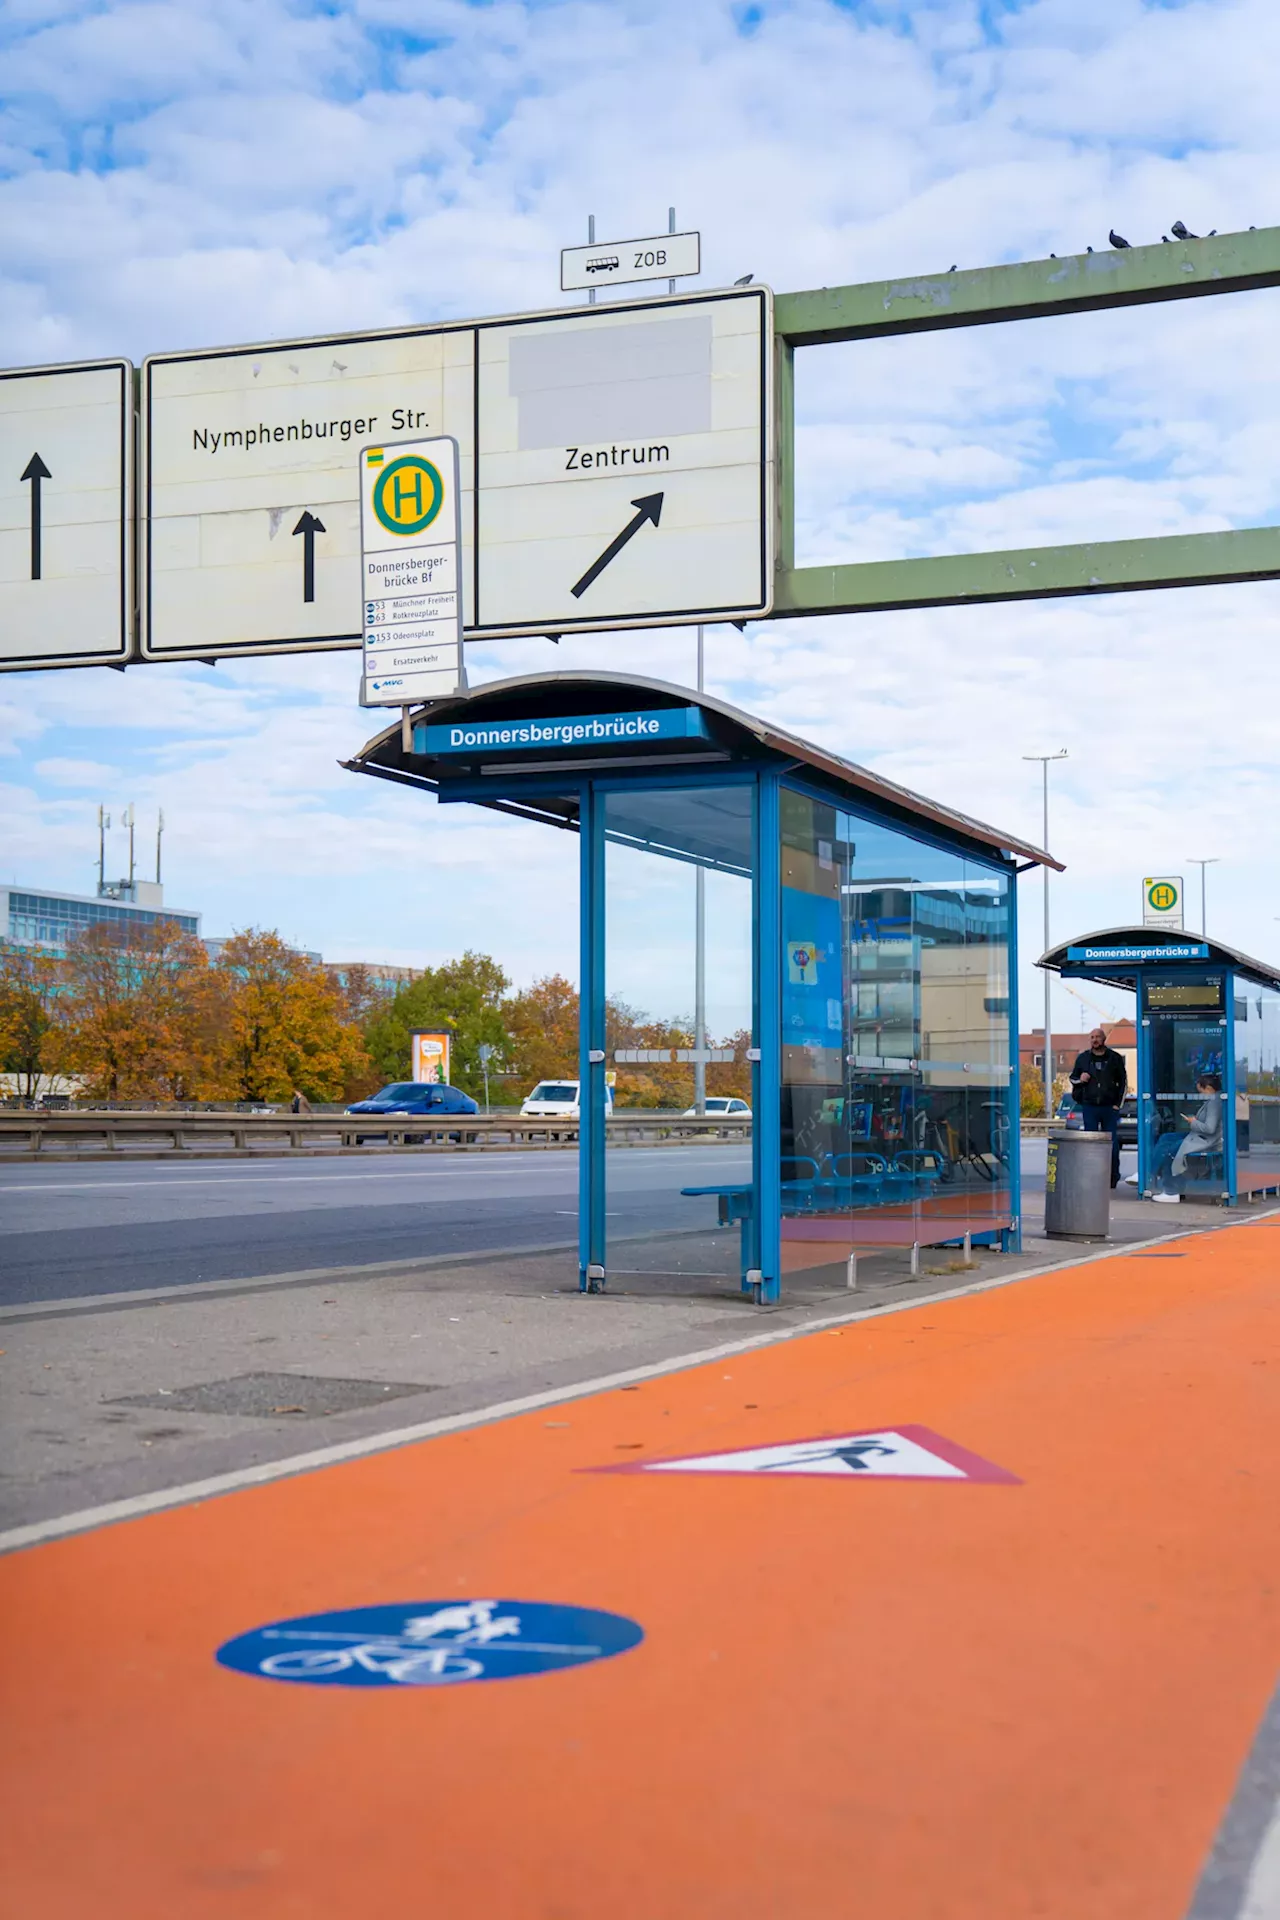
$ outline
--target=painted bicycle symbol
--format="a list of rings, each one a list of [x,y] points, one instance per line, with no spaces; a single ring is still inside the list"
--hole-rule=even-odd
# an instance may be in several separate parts
[[[239,1636],[218,1649],[218,1663],[239,1672],[278,1681],[355,1686],[427,1687],[515,1677],[586,1664],[628,1650],[644,1637],[636,1622],[600,1610],[484,1598],[363,1608],[278,1622]]]

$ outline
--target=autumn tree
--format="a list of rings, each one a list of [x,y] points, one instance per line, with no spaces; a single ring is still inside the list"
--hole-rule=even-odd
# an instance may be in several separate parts
[[[364,962],[341,964],[325,963],[324,971],[337,990],[349,1022],[364,1031],[375,1017],[386,1009],[392,995],[380,976]]]
[[[366,1088],[371,1078],[369,1057],[359,1030],[349,1016],[341,992],[320,965],[285,944],[276,933],[249,928],[234,935],[223,944],[213,973],[220,1010],[220,1074],[224,1091],[240,1101],[287,1100],[295,1089],[315,1101],[336,1102]]]
[[[468,949],[460,958],[423,971],[419,977],[401,986],[384,1009],[373,1016],[364,1032],[368,1051],[385,1083],[411,1077],[411,1036],[414,1030],[448,1030],[452,1036],[450,1076],[452,1084],[473,1095],[483,1092],[483,1075],[478,1048],[487,1043],[501,1059],[510,1042],[504,1014],[504,996],[510,983],[499,964],[488,956]]]
[[[88,928],[72,942],[61,970],[61,989],[51,1001],[52,1024],[42,1046],[48,1068],[81,1077],[90,1097],[110,1101],[208,1097],[216,1085],[219,1052],[218,1011],[203,943],[170,920],[126,927],[102,924]]]
[[[507,1000],[503,1010],[510,1037],[507,1049],[508,1077],[523,1095],[542,1079],[578,1077],[579,995],[573,984],[559,973],[542,978]],[[693,1104],[693,1064],[668,1060],[651,1064],[621,1065],[616,1067],[615,1100],[616,1105],[681,1110]],[[611,1071],[617,1050],[651,1050],[669,1053],[693,1046],[692,1022],[653,1020],[615,997],[606,1002],[605,1047]],[[751,1098],[751,1067],[747,1057],[752,1038],[746,1029],[709,1044],[721,1050],[733,1049],[733,1060],[708,1065],[707,1093]]]
[[[48,1037],[53,1023],[53,1010],[59,986],[59,961],[49,952],[0,942],[0,1071],[15,1075],[19,1095],[32,1099],[40,1092],[43,1080],[50,1077]]]
[[[502,1011],[508,1035],[505,1053],[505,1075],[522,1098],[542,1079],[577,1076],[579,1003],[578,989],[561,974],[544,976],[505,1001]]]

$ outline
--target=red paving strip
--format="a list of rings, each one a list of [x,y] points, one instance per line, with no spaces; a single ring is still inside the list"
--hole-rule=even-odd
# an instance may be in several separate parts
[[[1265,1223],[1182,1242],[1187,1258],[1159,1266],[1124,1256],[780,1344],[644,1384],[41,1546],[0,1564],[7,1670],[5,1909],[23,1920],[326,1920],[407,1915],[473,1920],[1181,1920],[1274,1682],[1279,1607],[1276,1226]],[[648,1636],[638,1649],[582,1669],[494,1684],[364,1691],[271,1683],[220,1669],[214,1650],[253,1626],[329,1609],[496,1593],[606,1609],[638,1619]],[[574,1469],[918,1422],[1017,1475],[1022,1485],[695,1474],[602,1475]]]

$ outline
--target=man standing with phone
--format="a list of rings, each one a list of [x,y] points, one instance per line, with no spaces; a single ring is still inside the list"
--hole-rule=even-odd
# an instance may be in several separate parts
[[[1115,1189],[1119,1179],[1119,1151],[1118,1124],[1120,1109],[1127,1090],[1127,1070],[1123,1055],[1108,1046],[1106,1032],[1099,1027],[1090,1034],[1090,1047],[1078,1055],[1070,1075],[1073,1096],[1083,1111],[1086,1130],[1109,1132],[1112,1144],[1111,1187]]]

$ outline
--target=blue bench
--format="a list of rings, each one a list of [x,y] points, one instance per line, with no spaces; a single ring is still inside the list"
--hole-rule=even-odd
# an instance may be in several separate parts
[[[744,1276],[752,1264],[750,1237],[750,1225],[754,1209],[754,1190],[752,1184],[689,1187],[681,1190],[682,1197],[715,1197],[718,1204],[718,1221],[721,1226],[737,1222],[740,1226],[740,1270]]]

